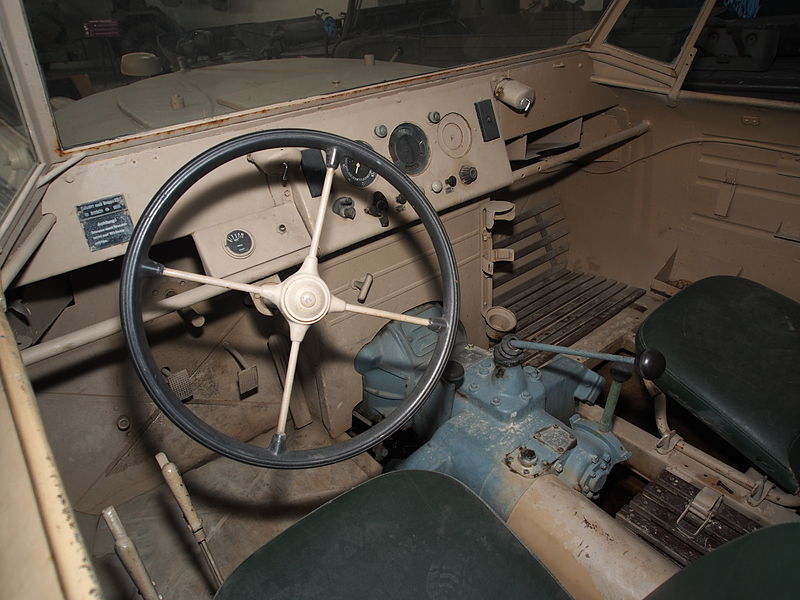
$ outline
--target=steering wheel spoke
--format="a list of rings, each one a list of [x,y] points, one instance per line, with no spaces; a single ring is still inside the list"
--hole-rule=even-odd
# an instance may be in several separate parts
[[[367,306],[351,304],[337,297],[333,297],[331,303],[330,313],[341,312],[349,312],[363,315],[367,315],[390,320],[399,321],[422,326],[429,327],[438,325],[432,319],[424,318],[372,308]]]
[[[420,189],[395,165],[363,144],[324,132],[294,129],[254,132],[227,140],[201,154],[178,170],[158,191],[140,217],[128,245],[120,283],[120,312],[125,338],[138,376],[152,399],[170,420],[194,440],[231,459],[258,466],[274,468],[305,468],[322,466],[350,458],[375,446],[397,431],[423,404],[433,391],[445,368],[455,339],[458,320],[458,281],[455,257],[446,233],[434,209]],[[142,317],[142,297],[146,279],[155,276],[163,276],[250,293],[278,309],[288,322],[291,342],[277,426],[270,447],[257,446],[235,439],[212,427],[175,396],[161,374],[149,346]],[[308,252],[298,271],[280,283],[258,285],[233,281],[164,267],[149,259],[149,250],[166,215],[192,186],[217,167],[252,153],[288,147],[316,149],[325,153],[325,177]],[[387,418],[354,438],[321,448],[286,451],[286,426],[301,344],[309,328],[328,314],[350,312],[429,327],[439,333],[432,359],[405,401]],[[341,156],[347,156],[370,168],[407,199],[431,237],[442,278],[442,318],[427,319],[351,304],[333,295],[319,276],[318,259],[323,228],[329,207],[332,187]]]
[[[280,294],[280,284],[271,284],[255,285],[228,280],[170,268],[163,267],[159,272],[162,276],[225,288],[238,291],[255,294],[275,305]]]

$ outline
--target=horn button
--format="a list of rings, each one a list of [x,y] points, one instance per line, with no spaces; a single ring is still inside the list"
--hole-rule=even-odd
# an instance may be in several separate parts
[[[331,300],[331,294],[326,284],[318,277],[308,274],[295,274],[284,283],[281,299],[280,308],[286,318],[295,322],[305,324],[311,324],[320,320],[327,314]]]

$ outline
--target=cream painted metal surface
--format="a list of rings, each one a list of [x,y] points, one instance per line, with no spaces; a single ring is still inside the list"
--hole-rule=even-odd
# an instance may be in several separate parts
[[[565,485],[556,477],[548,474],[538,477],[514,508],[506,523],[526,546],[543,561],[566,589],[578,600],[600,599],[609,600],[640,600],[678,571],[678,567],[583,496]]]
[[[3,509],[0,513],[4,535],[17,541],[12,555],[5,550],[0,566],[2,596],[22,598],[62,598],[66,600],[93,599],[102,597],[50,448],[31,387],[21,363],[6,316],[0,317],[0,379],[2,383],[2,396],[0,404],[0,426],[3,432],[1,450],[7,485],[3,486]]]
[[[99,594],[69,510],[60,504],[67,495],[100,557],[114,548],[96,526],[101,509],[113,502],[135,518],[130,538],[162,540],[169,518],[147,532],[161,477],[151,455],[164,449],[202,494],[195,496],[224,575],[237,564],[237,540],[246,538],[249,552],[300,516],[302,510],[378,472],[379,465],[365,455],[339,469],[254,475],[240,464],[226,480],[224,464],[177,432],[144,395],[124,356],[117,314],[117,272],[125,244],[91,251],[76,206],[122,194],[133,223],[160,185],[187,160],[215,144],[247,132],[276,127],[320,128],[365,142],[388,158],[390,132],[403,122],[418,125],[429,139],[431,154],[427,169],[412,177],[440,212],[456,251],[463,301],[461,319],[473,344],[487,345],[484,314],[491,307],[493,290],[487,260],[496,258],[486,226],[486,206],[508,202],[518,215],[546,203],[544,218],[558,220],[567,268],[662,291],[713,274],[741,274],[800,300],[800,151],[798,103],[679,90],[700,28],[695,24],[673,65],[660,64],[603,42],[626,2],[615,2],[589,45],[546,50],[389,82],[374,81],[420,73],[421,67],[378,59],[348,58],[329,65],[316,57],[226,65],[208,80],[210,105],[195,88],[211,72],[197,69],[137,83],[127,91],[152,96],[158,106],[126,106],[138,125],[130,131],[103,126],[101,95],[83,100],[99,110],[80,115],[74,105],[57,111],[65,141],[125,135],[108,141],[61,150],[20,2],[0,3],[0,41],[22,99],[39,162],[22,193],[32,200],[0,226],[3,285],[37,311],[50,285],[63,285],[71,299],[36,343],[22,352],[53,451],[50,455],[13,343],[3,346],[3,389],[14,406],[7,378],[22,392],[21,417],[0,407],[3,460],[8,472],[6,531],[28,542],[19,555],[38,575],[30,578],[3,558],[3,596],[90,598]],[[353,357],[386,321],[343,311],[321,319],[287,365],[298,364],[297,384],[310,408],[294,423],[287,418],[288,397],[266,343],[289,332],[243,303],[245,294],[227,293],[202,276],[240,283],[239,290],[279,273],[284,281],[319,244],[319,274],[329,293],[353,311],[399,313],[439,297],[430,244],[410,211],[381,179],[362,189],[333,173],[329,198],[350,197],[356,210],[355,220],[324,212],[310,190],[299,150],[276,150],[236,160],[206,178],[182,200],[160,238],[171,277],[154,282],[145,308],[159,366],[188,370],[197,412],[243,440],[280,427],[293,439],[326,440],[347,434],[363,384],[352,368]],[[642,598],[676,568],[582,497],[549,477],[541,477],[517,506],[508,523],[577,598]],[[764,524],[800,518],[770,502],[749,506],[745,487],[681,452],[658,453],[653,436],[617,418],[613,430],[634,454],[627,466],[649,479],[666,467],[698,486],[709,481],[744,513]],[[596,350],[613,351],[626,345],[653,298],[621,313],[606,330],[590,333],[583,341]],[[298,100],[279,86],[226,91],[224,74],[246,79],[261,67],[286,75],[301,66],[297,87],[320,95]],[[227,342],[259,368],[259,391],[241,401],[236,386],[237,366],[222,346]],[[494,97],[499,83],[512,80],[535,92],[529,111],[514,110]],[[236,257],[224,250],[225,234],[240,228],[254,237],[254,251]],[[203,593],[203,576],[191,583],[155,564],[170,592]],[[497,137],[486,142],[474,105],[489,102],[497,122]],[[392,206],[387,227],[365,212],[378,190]],[[554,133],[559,140],[547,158],[532,160],[540,141]],[[192,327],[173,311],[190,307],[204,317],[204,325]],[[467,185],[458,178],[462,166],[477,168],[478,178]],[[373,278],[364,302],[354,284],[367,274]],[[275,510],[275,524],[253,523],[252,515]],[[370,80],[375,82],[359,90],[343,92],[341,83]],[[597,419],[600,409],[582,406],[581,414]],[[291,515],[280,512],[286,498],[293,499]],[[191,556],[181,558],[181,569],[193,569]],[[532,279],[555,260],[521,277]],[[226,514],[214,511],[216,500],[226,504]],[[127,593],[110,578],[113,594]],[[60,490],[54,460],[65,481]],[[187,94],[173,99],[176,85]]]

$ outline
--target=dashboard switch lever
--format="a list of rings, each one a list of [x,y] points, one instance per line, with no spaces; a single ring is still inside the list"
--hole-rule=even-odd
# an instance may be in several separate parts
[[[366,273],[362,280],[357,280],[353,282],[353,287],[359,291],[357,298],[358,302],[362,304],[365,302],[370,290],[374,280],[374,276],[370,273]]]
[[[335,200],[332,206],[332,211],[339,216],[345,219],[355,219],[356,212],[353,199],[349,197],[340,197]]]
[[[381,227],[389,227],[388,210],[388,202],[384,194],[378,191],[375,191],[372,196],[372,205],[364,210],[369,215],[378,218],[381,225]]]

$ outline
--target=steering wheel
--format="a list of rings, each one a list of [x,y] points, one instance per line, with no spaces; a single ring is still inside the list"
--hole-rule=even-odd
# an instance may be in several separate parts
[[[277,129],[243,135],[218,144],[184,165],[157,192],[138,221],[128,245],[120,282],[120,311],[123,331],[138,377],[155,403],[170,420],[194,440],[231,459],[261,467],[295,469],[322,466],[348,459],[373,447],[396,432],[427,400],[442,374],[455,341],[459,310],[457,266],[453,249],[438,215],[420,189],[393,163],[364,145],[333,134],[313,130]],[[147,340],[142,315],[142,290],[146,278],[155,276],[172,277],[252,293],[278,309],[288,322],[291,344],[277,427],[269,447],[260,447],[237,440],[210,426],[180,401],[170,388],[155,362]],[[286,147],[317,149],[324,153],[326,169],[323,187],[308,253],[298,271],[279,284],[253,285],[166,268],[150,259],[148,253],[159,227],[168,213],[191,186],[217,167],[250,153]],[[309,327],[327,315],[336,312],[360,313],[429,327],[439,333],[430,363],[407,398],[390,416],[354,438],[321,448],[290,451],[285,448],[287,416],[300,345]],[[441,318],[429,319],[389,312],[351,304],[333,295],[318,273],[318,249],[335,172],[345,155],[367,166],[395,187],[416,212],[431,238],[441,273],[443,310]]]

